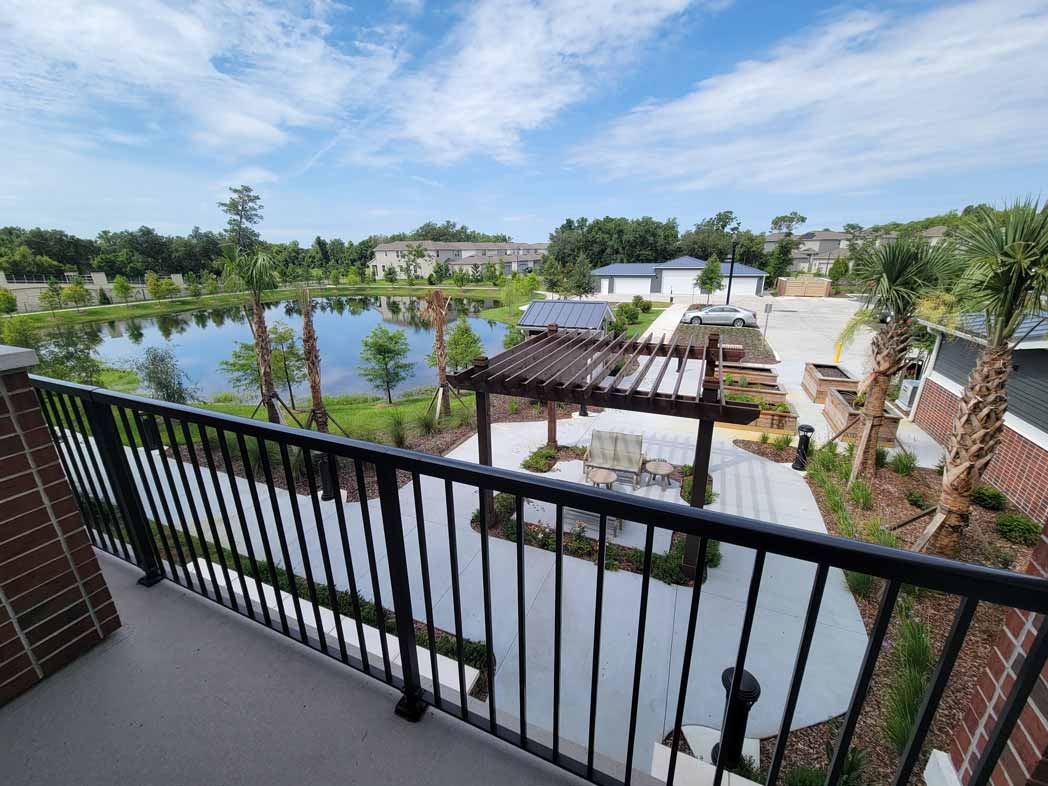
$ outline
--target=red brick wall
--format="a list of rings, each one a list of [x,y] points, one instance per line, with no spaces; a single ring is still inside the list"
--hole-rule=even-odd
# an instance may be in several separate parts
[[[967,784],[1007,696],[1016,679],[1017,673],[1042,621],[1033,614],[1010,609],[994,647],[994,651],[974,690],[961,727],[955,730],[950,752],[951,759],[963,785]],[[1048,667],[1042,673],[1030,696],[991,779],[992,786],[1045,786],[1048,782]],[[1033,553],[1027,573],[1048,578],[1048,537],[1042,535],[1042,540]]]
[[[67,664],[121,626],[119,619],[38,404],[25,371],[0,372],[0,706]]]
[[[1048,446],[1039,446],[1006,426],[1000,444],[982,479],[1005,492],[1013,504],[1029,516],[1043,522],[1048,514]],[[927,379],[913,420],[940,444],[944,444],[951,429],[959,398],[933,381]]]

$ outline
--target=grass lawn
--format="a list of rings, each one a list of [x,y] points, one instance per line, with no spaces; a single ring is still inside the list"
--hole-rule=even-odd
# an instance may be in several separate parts
[[[53,326],[127,319],[137,317],[149,317],[208,308],[220,308],[241,305],[250,301],[247,292],[202,295],[198,298],[183,297],[171,299],[88,307],[82,310],[64,309],[53,313],[46,311],[12,316],[25,320],[34,328],[43,329]],[[316,286],[309,288],[315,297],[344,295],[389,296],[409,296],[422,294],[432,289],[439,288],[450,297],[475,298],[497,298],[501,292],[498,288],[486,286],[475,287],[390,285],[385,283],[347,286]],[[263,301],[268,302],[284,300],[295,296],[298,288],[284,288],[264,293]]]
[[[652,308],[649,312],[640,314],[640,321],[636,324],[628,327],[627,334],[631,336],[641,337],[647,333],[653,323],[665,310],[665,308]]]

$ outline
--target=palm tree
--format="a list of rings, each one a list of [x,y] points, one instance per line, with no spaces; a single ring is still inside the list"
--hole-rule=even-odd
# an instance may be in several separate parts
[[[308,287],[301,289],[300,302],[303,322],[302,331],[302,340],[306,371],[310,388],[312,405],[311,418],[315,424],[317,430],[324,433],[328,433],[328,415],[321,392],[320,358],[316,335],[313,323],[313,304]]]
[[[438,385],[436,393],[436,415],[437,419],[450,414],[450,389],[447,377],[447,346],[445,338],[446,317],[449,303],[448,298],[439,290],[432,290],[425,295],[423,313],[431,321],[434,328],[434,345],[433,360],[438,372]]]
[[[280,424],[282,420],[276,405],[277,400],[272,371],[272,355],[262,298],[263,292],[276,286],[277,280],[275,269],[270,257],[262,252],[242,254],[237,247],[223,246],[224,274],[242,281],[251,294],[252,328],[261,382],[261,405],[265,406],[269,422]]]
[[[876,468],[876,453],[880,428],[884,415],[886,398],[891,379],[904,366],[912,337],[912,320],[916,306],[924,294],[945,282],[956,268],[951,248],[946,245],[931,246],[920,239],[904,237],[887,244],[874,247],[857,261],[854,275],[868,287],[865,306],[850,322],[841,337],[843,344],[853,337],[859,327],[871,323],[875,316],[887,314],[887,321],[875,336],[872,343],[873,367],[860,387],[860,395],[865,398],[862,408],[862,428],[855,452],[849,482],[872,476]]]
[[[1031,314],[1045,317],[1043,302],[1048,293],[1048,206],[1029,199],[1014,203],[1000,214],[986,207],[962,224],[957,233],[960,257],[967,266],[958,288],[960,307],[983,318],[985,327],[985,344],[963,390],[946,447],[941,497],[934,517],[914,548],[919,550],[924,547],[943,523],[957,531],[967,525],[972,495],[1001,438],[1007,406],[1007,385],[1016,336],[1019,342],[1046,320],[1040,319],[1017,336],[1020,326]]]

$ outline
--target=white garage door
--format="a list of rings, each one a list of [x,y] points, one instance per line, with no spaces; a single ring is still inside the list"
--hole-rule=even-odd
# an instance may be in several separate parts
[[[651,291],[651,279],[647,277],[615,277],[614,282],[614,292],[617,294],[649,294]]]
[[[694,279],[702,272],[697,269],[678,269],[674,270],[664,269],[662,273],[662,293],[667,294],[683,295],[690,296],[693,290],[698,294],[699,288],[693,286]]]

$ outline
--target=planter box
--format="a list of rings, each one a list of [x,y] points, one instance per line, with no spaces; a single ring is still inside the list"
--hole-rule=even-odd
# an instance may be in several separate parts
[[[795,434],[797,429],[798,416],[795,408],[791,405],[787,404],[789,411],[785,412],[773,410],[762,410],[759,418],[749,425],[749,428],[754,428],[763,431],[775,430]]]
[[[740,394],[752,396],[756,399],[770,403],[781,403],[786,402],[787,396],[787,392],[777,385],[752,383],[746,386],[738,385],[730,385],[726,384],[724,388],[726,394]]]
[[[731,364],[725,363],[723,366],[723,372],[726,378],[729,375],[736,379],[745,378],[749,383],[754,384],[777,385],[778,381],[777,375],[771,368],[764,366],[748,366],[737,364]]]
[[[859,384],[860,380],[851,375],[848,371],[838,364],[809,362],[805,364],[805,369],[802,381],[802,387],[809,397],[816,403],[823,403],[826,399],[827,391],[831,389],[840,391],[855,392]]]
[[[849,421],[860,415],[860,411],[854,408],[853,404],[855,397],[855,393],[846,391],[842,392],[831,388],[827,393],[823,409],[823,413],[829,427],[831,435],[835,434],[845,427]],[[879,432],[879,445],[893,447],[896,441],[896,435],[901,416],[890,414],[886,411],[882,425]],[[860,418],[839,438],[854,441],[861,435],[862,423]]]

